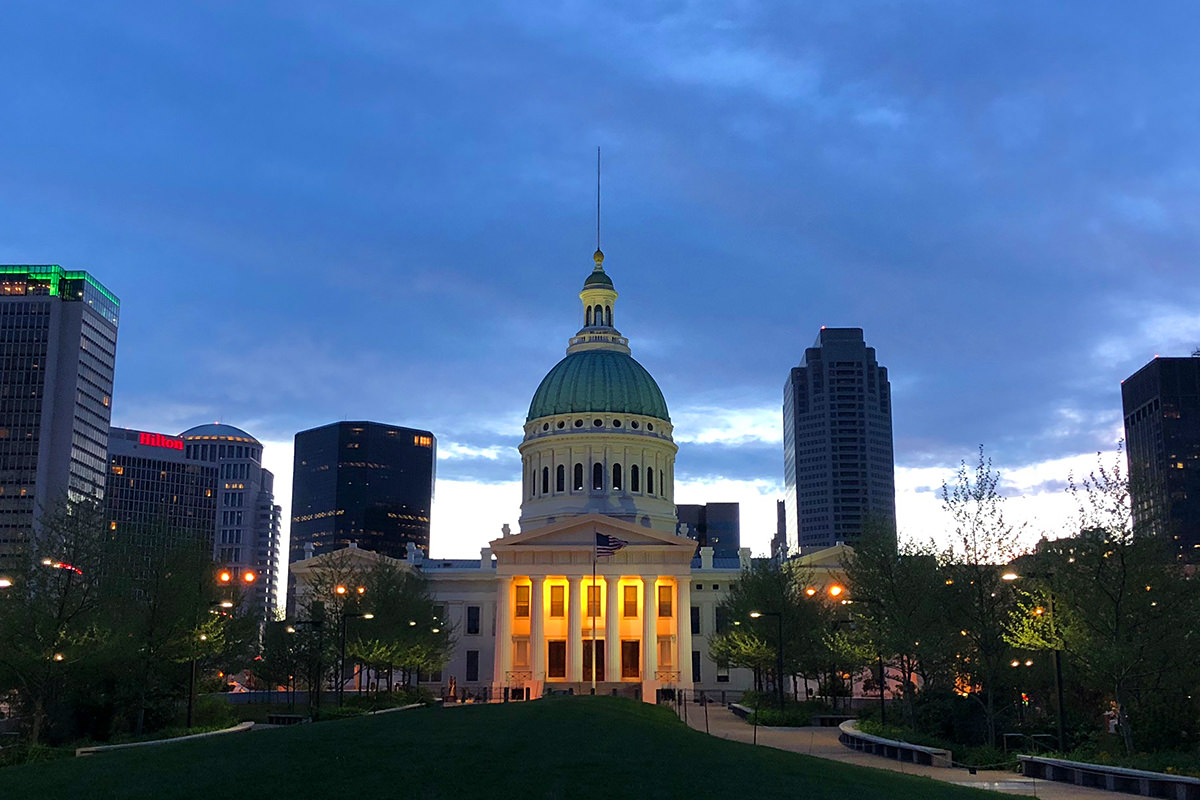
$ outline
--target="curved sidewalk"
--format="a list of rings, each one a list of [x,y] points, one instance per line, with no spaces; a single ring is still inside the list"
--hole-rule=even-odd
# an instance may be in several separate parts
[[[821,727],[787,728],[758,727],[757,732],[758,745],[866,767],[922,776],[952,784],[996,791],[1004,794],[1063,800],[1118,800],[1136,795],[1025,777],[1016,773],[996,770],[980,770],[973,775],[963,768],[932,767],[901,762],[847,748],[838,741],[838,729]],[[708,708],[708,732],[713,736],[748,743],[753,743],[754,729],[723,706],[710,704]],[[694,729],[705,732],[704,707],[689,703],[686,707],[687,723]]]

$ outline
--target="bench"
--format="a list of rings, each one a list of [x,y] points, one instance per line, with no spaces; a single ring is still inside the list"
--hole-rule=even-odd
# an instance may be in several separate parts
[[[853,720],[848,720],[839,724],[839,741],[845,746],[855,750],[885,757],[904,762],[931,766],[952,767],[952,753],[948,750],[924,746],[896,740],[892,740],[858,731]]]
[[[311,721],[311,718],[296,714],[271,713],[267,715],[267,724],[272,725],[278,725],[282,726],[299,724]]]
[[[1200,800],[1200,778],[1152,772],[1127,768],[1029,755],[1017,755],[1023,774],[1028,777],[1071,783],[1075,785],[1174,800]]]

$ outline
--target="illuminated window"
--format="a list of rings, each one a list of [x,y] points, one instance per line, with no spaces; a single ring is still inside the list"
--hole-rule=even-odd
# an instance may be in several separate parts
[[[530,615],[530,597],[531,587],[526,585],[519,585],[515,587],[515,617],[520,618],[528,618]]]
[[[592,618],[601,616],[601,587],[594,585],[588,587],[587,592],[587,617]]]
[[[557,618],[563,617],[565,612],[565,588],[561,585],[552,585],[550,588],[550,616]]]
[[[432,447],[432,437],[426,436],[414,436],[414,445],[422,447]]]
[[[627,585],[622,587],[623,605],[623,616],[629,618],[637,617],[637,611],[638,601],[637,599],[638,587],[634,585]]]
[[[658,617],[669,618],[672,616],[672,586],[659,586],[657,591],[658,597]]]

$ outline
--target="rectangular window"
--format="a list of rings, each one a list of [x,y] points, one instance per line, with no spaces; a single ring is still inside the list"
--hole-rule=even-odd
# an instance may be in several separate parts
[[[636,640],[621,641],[621,676],[623,679],[628,678],[636,679],[640,677],[640,642]]]
[[[528,668],[530,665],[529,652],[529,642],[526,638],[514,641],[514,668]]]
[[[702,680],[701,675],[701,651],[692,651],[692,681],[699,684]]]
[[[728,662],[718,660],[716,670],[716,680],[718,683],[729,682],[729,669]]]
[[[529,618],[530,614],[530,597],[531,587],[526,585],[519,585],[515,587],[515,617],[520,618]]]
[[[697,606],[692,606],[690,612],[691,634],[696,635],[701,634],[701,608]]]
[[[466,633],[470,635],[478,635],[480,632],[480,606],[467,606],[466,613]]]
[[[566,642],[563,640],[552,640],[547,642],[547,678],[566,678]]]
[[[564,600],[565,592],[565,587],[558,585],[552,585],[550,588],[550,617],[559,618],[563,617],[565,612],[565,604]]]
[[[633,585],[627,585],[622,587],[623,595],[623,616],[629,618],[637,617],[637,608],[638,604],[637,599],[638,587]]]
[[[478,681],[479,677],[479,650],[468,650],[466,653],[466,681],[471,682]]]
[[[601,605],[601,590],[599,586],[589,586],[587,593],[587,617],[593,618],[602,616]]]
[[[673,586],[658,586],[658,616],[661,618],[670,618],[672,615],[672,598]]]
[[[716,633],[719,634],[726,632],[729,626],[728,615],[728,609],[722,606],[718,606],[716,609]]]

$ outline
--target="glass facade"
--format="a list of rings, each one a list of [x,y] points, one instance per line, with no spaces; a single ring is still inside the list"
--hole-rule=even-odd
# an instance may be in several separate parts
[[[86,272],[64,270],[56,265],[0,266],[0,565],[34,533],[38,514],[64,501],[101,500],[104,493],[119,300]]]
[[[292,562],[304,559],[306,546],[311,545],[313,556],[354,544],[361,548],[404,559],[410,542],[428,554],[430,517],[436,471],[436,440],[431,432],[371,422],[341,422],[297,433],[295,441],[290,557]]]

